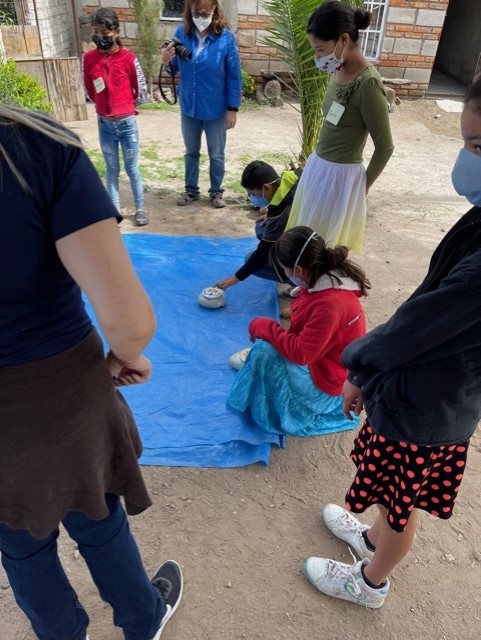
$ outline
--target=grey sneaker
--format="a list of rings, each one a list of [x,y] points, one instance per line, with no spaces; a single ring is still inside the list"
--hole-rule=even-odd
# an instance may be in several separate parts
[[[145,211],[140,209],[136,211],[135,216],[135,221],[137,226],[145,226],[145,225],[149,224],[149,219]]]
[[[199,200],[199,194],[196,194],[192,192],[185,192],[178,198],[176,202],[178,206],[185,206],[190,204],[195,201]]]
[[[350,545],[360,559],[372,559],[375,553],[367,548],[362,533],[370,529],[369,525],[364,525],[346,510],[339,506],[334,504],[327,504],[322,511],[322,517],[328,529],[337,537]]]
[[[183,587],[183,577],[181,568],[179,564],[171,559],[161,564],[155,573],[151,581],[154,586],[158,589],[164,600],[166,607],[166,611],[157,632],[151,640],[159,640],[166,625],[178,607],[182,597]]]
[[[223,198],[223,194],[221,193],[211,193],[210,198],[211,205],[215,208],[222,208],[226,206],[226,202]]]
[[[368,559],[358,561],[354,566],[325,558],[310,557],[304,565],[304,572],[306,577],[313,586],[326,595],[348,601],[369,608],[380,608],[383,604],[389,590],[389,579],[381,588],[373,589],[365,583],[362,573],[361,568],[369,563]]]

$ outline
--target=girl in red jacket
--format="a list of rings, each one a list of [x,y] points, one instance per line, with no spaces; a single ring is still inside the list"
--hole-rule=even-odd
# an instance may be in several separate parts
[[[370,285],[362,269],[347,259],[348,251],[346,247],[328,248],[322,238],[308,227],[294,227],[280,237],[274,248],[276,261],[281,264],[290,280],[299,287],[299,293],[292,305],[291,327],[286,331],[276,320],[265,317],[256,318],[250,323],[249,332],[252,341],[259,340],[250,351],[236,378],[227,400],[228,405],[240,411],[250,410],[256,423],[267,432],[299,436],[322,434],[353,428],[354,424],[343,415],[341,392],[347,373],[339,358],[343,350],[351,341],[365,334],[365,317],[360,301],[361,296],[366,295]],[[240,364],[240,357],[236,353],[231,359],[231,365]]]
[[[116,13],[111,8],[101,8],[91,18],[93,38],[96,48],[84,53],[83,64],[84,83],[87,95],[95,105],[98,121],[99,137],[102,153],[105,161],[107,189],[115,206],[120,210],[119,185],[120,162],[119,155],[119,146],[121,147],[126,173],[128,174],[135,204],[135,221],[138,227],[149,223],[144,207],[143,185],[139,167],[139,137],[136,119],[137,112],[134,106],[146,101],[147,93],[144,75],[136,56],[130,51],[122,47],[119,37],[119,21]]]

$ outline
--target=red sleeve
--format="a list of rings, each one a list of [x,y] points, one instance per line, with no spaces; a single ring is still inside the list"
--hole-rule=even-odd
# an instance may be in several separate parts
[[[90,65],[87,54],[84,54],[83,61],[83,79],[85,91],[89,99],[95,104],[95,92],[93,82],[90,73]]]
[[[263,317],[254,319],[249,326],[249,332],[252,337],[263,339],[272,344],[283,357],[299,365],[309,365],[319,360],[324,354],[328,352],[337,341],[340,327],[340,316],[336,305],[328,302],[312,306],[308,319],[298,332],[287,331],[278,323],[270,318]],[[291,322],[295,325],[295,310]]]

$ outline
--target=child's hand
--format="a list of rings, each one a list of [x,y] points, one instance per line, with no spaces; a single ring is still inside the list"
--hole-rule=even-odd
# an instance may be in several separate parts
[[[228,289],[231,285],[232,286],[236,285],[239,281],[239,280],[236,276],[232,276],[217,282],[214,286],[216,288],[220,288],[224,290]]]
[[[265,223],[267,219],[267,213],[265,213],[261,215],[256,219],[256,223]]]
[[[352,413],[356,416],[359,416],[364,406],[361,389],[346,380],[344,384],[342,393],[343,399],[343,413],[349,420],[353,420]]]

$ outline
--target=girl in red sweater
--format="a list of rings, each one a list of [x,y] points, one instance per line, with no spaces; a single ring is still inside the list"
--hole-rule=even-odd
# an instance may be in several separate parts
[[[291,327],[286,331],[276,320],[265,317],[256,318],[248,325],[251,342],[258,340],[250,351],[237,376],[227,399],[228,405],[240,411],[250,410],[256,423],[267,432],[301,436],[323,434],[352,428],[357,425],[343,416],[341,392],[347,373],[340,359],[341,353],[348,344],[365,333],[365,318],[360,299],[370,289],[370,284],[361,268],[347,259],[348,249],[344,247],[328,248],[322,238],[308,227],[301,226],[291,229],[281,236],[274,248],[276,261],[281,264],[290,280],[297,285],[299,293],[292,305]],[[236,355],[230,359],[235,367]]]
[[[100,145],[106,166],[106,177],[107,189],[114,204],[120,212],[119,182],[120,164],[119,148],[121,148],[126,172],[129,178],[135,204],[135,222],[137,226],[147,225],[149,220],[144,208],[144,191],[139,165],[139,136],[136,118],[136,105],[146,101],[147,95],[145,79],[138,60],[134,54],[122,46],[119,36],[120,28],[118,16],[111,8],[106,7],[98,10],[91,18],[93,35],[92,39],[97,47],[84,54],[83,63],[83,74],[86,93],[95,106],[97,115]]]

